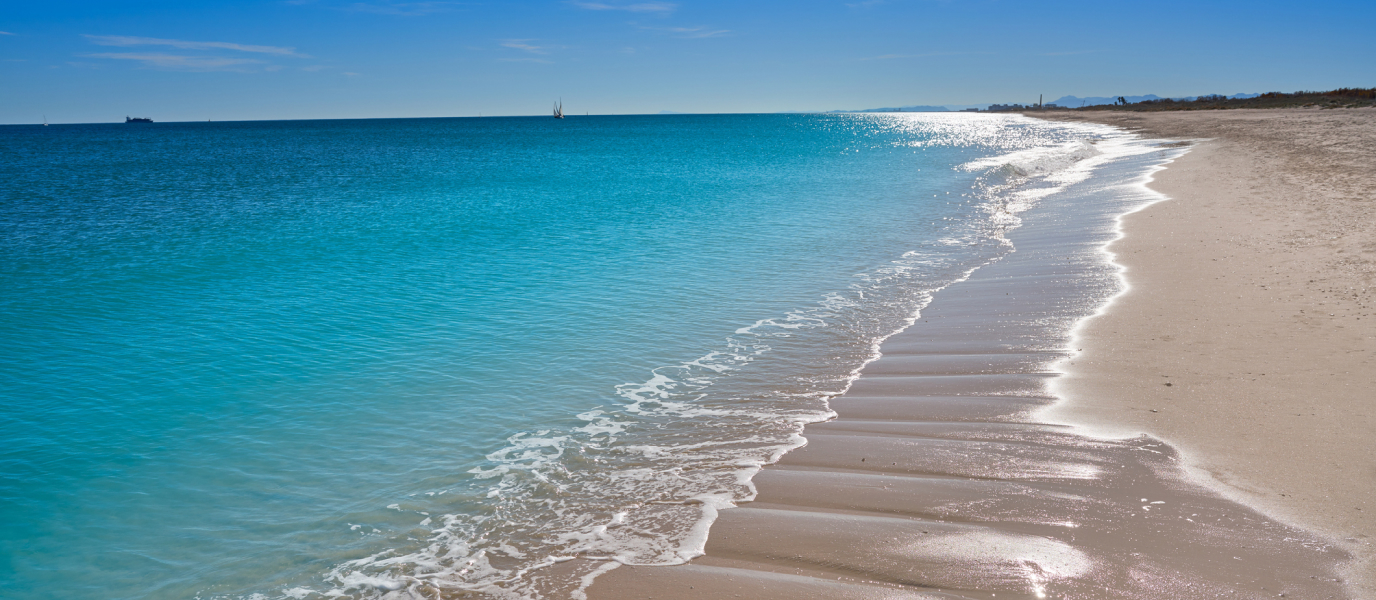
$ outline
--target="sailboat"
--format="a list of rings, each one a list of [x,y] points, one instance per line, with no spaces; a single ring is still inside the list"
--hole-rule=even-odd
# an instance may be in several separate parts
[[[559,119],[565,118],[562,109],[562,99],[555,105],[553,114],[554,118]]]
[[[44,118],[44,122],[43,124],[45,127],[49,125],[48,124],[45,114]]]

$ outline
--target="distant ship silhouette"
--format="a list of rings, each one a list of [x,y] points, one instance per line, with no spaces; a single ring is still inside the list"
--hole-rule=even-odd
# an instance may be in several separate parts
[[[133,118],[126,116],[126,123],[151,123],[154,121],[149,118]]]

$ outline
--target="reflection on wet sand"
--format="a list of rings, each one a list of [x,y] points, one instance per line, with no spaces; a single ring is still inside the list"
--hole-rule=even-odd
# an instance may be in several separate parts
[[[1064,357],[1071,325],[1091,313],[1119,288],[1116,271],[1099,250],[1113,235],[1116,216],[1156,198],[1142,186],[1144,169],[1180,153],[1172,149],[1122,160],[1023,215],[1024,225],[1009,236],[1017,251],[936,295],[916,324],[883,344],[884,357],[869,366],[846,394],[831,401],[839,419],[806,427],[807,445],[756,475],[757,500],[722,512],[711,530],[705,556],[676,567],[619,567],[599,577],[587,591],[590,598],[856,598],[1343,598],[1334,566],[1346,556],[1314,535],[1281,524],[1186,480],[1175,450],[1146,436],[1123,440],[1092,439],[1069,428],[1030,422],[1029,413],[1056,400],[1046,393],[1050,364]]]

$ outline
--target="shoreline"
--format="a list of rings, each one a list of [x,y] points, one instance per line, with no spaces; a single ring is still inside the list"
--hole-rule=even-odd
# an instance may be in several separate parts
[[[1111,202],[1091,203],[1095,188],[1027,211],[1023,225],[1009,236],[1018,250],[936,295],[914,325],[883,343],[883,357],[867,366],[853,387],[831,403],[840,418],[806,428],[807,445],[756,475],[757,500],[720,513],[703,556],[679,567],[618,567],[597,578],[586,594],[599,599],[724,597],[787,598],[1035,598],[1085,594],[1132,598],[1285,590],[1311,597],[1343,597],[1330,566],[1346,557],[1302,531],[1283,525],[1185,480],[1176,451],[1154,439],[1102,440],[1028,418],[1058,401],[1046,388],[1058,375],[1050,366],[1066,356],[1071,328],[1103,303],[1118,274],[1100,255],[1119,216],[1161,198],[1147,190],[1141,165],[1130,173],[1118,173]]]
[[[1148,434],[1181,449],[1194,476],[1230,497],[1287,522],[1322,533],[1355,557],[1342,570],[1354,597],[1376,599],[1376,449],[1372,448],[1376,417],[1372,399],[1376,385],[1376,311],[1371,311],[1376,224],[1369,211],[1376,180],[1359,158],[1376,152],[1376,110],[1287,109],[1189,113],[1034,115],[1052,120],[1086,121],[1128,127],[1156,137],[1209,138],[1160,174],[1151,186],[1172,199],[1123,217],[1124,237],[1109,246],[1131,287],[1101,314],[1084,322],[1077,334],[1082,353],[1055,384],[1066,400],[1039,415],[1054,422],[1076,423],[1109,435]]]

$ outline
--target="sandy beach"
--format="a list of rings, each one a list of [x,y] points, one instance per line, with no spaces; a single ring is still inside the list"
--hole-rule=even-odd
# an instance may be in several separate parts
[[[998,598],[1371,597],[1371,499],[1376,482],[1371,396],[1376,328],[1369,310],[1374,229],[1369,212],[1376,111],[1298,111],[1135,114],[1101,113],[1057,116],[1143,129],[1146,137],[1195,141],[1181,158],[1178,145],[1162,144],[1161,156],[1175,158],[1149,187],[1170,197],[1120,219],[1124,237],[1109,246],[1118,264],[1103,261],[1103,244],[1116,236],[1120,215],[1162,197],[1127,179],[1095,192],[1113,202],[1054,197],[1024,216],[1024,225],[1009,236],[1019,250],[936,295],[916,324],[889,340],[847,394],[832,400],[838,419],[806,428],[807,445],[756,475],[757,500],[720,513],[702,557],[679,567],[620,567],[600,576],[587,591],[590,598]],[[1104,290],[1123,291],[1104,308]]]
[[[1376,176],[1371,169],[1376,150],[1376,110],[1276,110],[1140,113],[1079,113],[1053,116],[1130,127],[1155,138],[1208,138],[1157,176],[1152,186],[1172,198],[1124,218],[1125,238],[1111,246],[1132,287],[1100,317],[1086,322],[1080,333],[1083,350],[1056,385],[1067,401],[1044,413],[1051,420],[1087,424],[1112,434],[1149,433],[1183,451],[1192,467],[1234,497],[1289,522],[1322,532],[1359,557],[1346,569],[1358,598],[1376,597],[1372,544],[1376,531],[1376,317],[1372,309],[1376,243]]]

